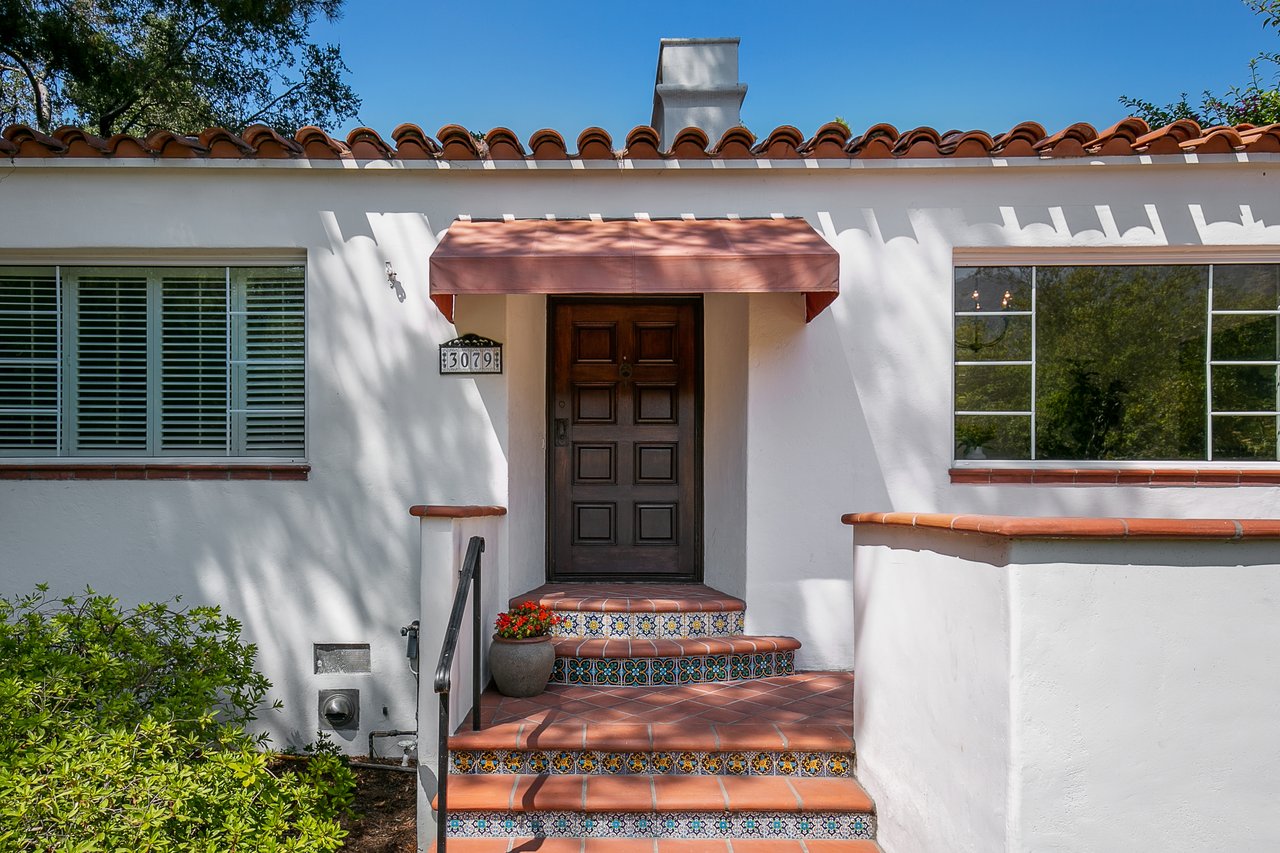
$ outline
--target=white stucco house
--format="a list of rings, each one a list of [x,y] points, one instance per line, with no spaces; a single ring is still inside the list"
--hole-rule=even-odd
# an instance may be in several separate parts
[[[875,801],[879,843],[886,851],[1267,850],[1280,846],[1272,811],[1280,793],[1280,520],[1280,128],[1076,124],[1053,134],[1030,122],[1003,133],[779,128],[758,137],[738,124],[737,42],[664,43],[653,121],[618,141],[592,127],[571,144],[549,129],[523,142],[510,132],[399,126],[388,141],[363,128],[340,140],[308,127],[289,139],[265,128],[102,140],[68,128],[49,136],[10,126],[0,142],[0,194],[8,214],[0,235],[0,578],[5,592],[92,585],[131,601],[172,597],[219,604],[242,620],[285,711],[263,721],[278,743],[307,739],[326,720],[316,713],[322,690],[358,690],[358,722],[336,733],[350,753],[366,753],[372,732],[418,729],[425,766],[436,709],[420,700],[400,629],[419,619],[424,670],[433,668],[467,536],[485,535],[485,610],[547,583],[702,583],[746,602],[746,635],[795,637],[795,669],[854,671],[857,777]],[[502,344],[500,373],[445,373],[439,346],[468,334]]]

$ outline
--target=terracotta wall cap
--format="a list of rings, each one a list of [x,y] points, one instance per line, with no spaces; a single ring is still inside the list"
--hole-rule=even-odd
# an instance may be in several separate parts
[[[479,159],[480,153],[475,139],[468,130],[457,124],[447,124],[439,129],[436,135],[441,147],[441,155],[444,159],[465,161]]]
[[[366,127],[359,127],[349,133],[346,141],[346,145],[354,159],[366,160],[391,159],[395,157],[395,151],[373,130]]]
[[[644,125],[633,128],[626,137],[626,146],[622,154],[623,159],[644,160],[663,159],[659,148],[660,144],[660,136],[654,128]]]
[[[63,156],[72,157],[100,157],[109,155],[109,148],[106,141],[79,128],[67,126],[63,126],[52,132],[53,137],[63,144],[66,149]]]
[[[532,159],[539,160],[563,160],[568,158],[567,148],[563,137],[553,129],[543,128],[533,133],[529,139],[529,147]]]
[[[825,124],[808,140],[802,144],[800,151],[804,156],[816,159],[841,159],[847,156],[845,148],[851,138],[851,133],[848,127],[842,123],[833,121]]]
[[[616,158],[611,137],[604,129],[592,126],[585,129],[580,133],[576,141],[577,149],[577,158],[581,160],[615,160]],[[652,146],[655,158],[657,148],[656,141]]]
[[[907,513],[854,513],[841,516],[842,523],[849,525],[874,525],[917,528],[957,533],[974,533],[1013,539],[1161,539],[1227,541],[1246,539],[1280,539],[1280,519],[1196,519],[1085,517],[1032,517],[988,515]]]
[[[506,516],[507,508],[501,506],[485,505],[414,505],[409,508],[409,514],[414,517],[425,518],[459,519],[481,517]]]
[[[763,141],[758,144],[753,150],[757,156],[769,159],[797,159],[800,155],[799,151],[805,140],[803,133],[793,126],[789,125],[783,125],[773,129]]]
[[[901,134],[892,151],[895,157],[922,158],[934,158],[942,156],[940,150],[941,136],[936,130],[930,127],[919,127]]]
[[[293,139],[288,139],[271,128],[261,125],[252,125],[245,130],[242,136],[246,143],[252,147],[257,157],[263,159],[285,159],[303,156],[304,152],[303,146]],[[327,135],[320,131],[321,135],[328,139]],[[303,128],[300,133],[308,128]]]
[[[440,146],[416,124],[408,123],[402,123],[393,130],[391,136],[396,145],[396,156],[403,160],[417,160],[432,159],[440,153]]]
[[[678,159],[706,159],[708,155],[709,138],[705,132],[699,128],[693,127],[686,127],[677,133],[674,139],[669,153],[671,157]]]
[[[712,150],[714,155],[722,159],[749,159],[753,156],[752,149],[755,143],[755,137],[748,129],[742,126],[735,126],[726,130]]]
[[[827,122],[807,140],[797,128],[783,124],[761,140],[744,127],[729,128],[712,147],[701,129],[685,128],[675,136],[670,153],[661,152],[658,132],[643,124],[628,133],[624,152],[615,152],[610,134],[595,126],[578,135],[576,159],[610,161],[622,156],[632,160],[683,159],[814,159],[1021,158],[1201,154],[1280,153],[1280,123],[1259,127],[1248,124],[1203,128],[1189,119],[1152,129],[1140,118],[1129,117],[1099,133],[1089,123],[1076,123],[1049,136],[1036,122],[1023,122],[995,136],[981,130],[939,132],[927,125],[901,133],[890,124],[876,124],[856,138],[839,122]],[[290,139],[263,125],[251,126],[239,135],[222,128],[210,128],[193,137],[160,130],[141,140],[121,133],[104,141],[78,128],[64,127],[47,136],[25,125],[10,125],[0,135],[0,153],[11,158],[73,157],[258,159],[459,160],[556,160],[570,157],[561,134],[548,128],[533,133],[526,148],[509,128],[496,127],[481,141],[460,125],[450,124],[440,129],[437,142],[413,124],[400,124],[391,134],[394,146],[368,128],[356,128],[342,141],[315,127],[303,127]]]
[[[209,157],[222,159],[232,159],[253,155],[253,148],[241,138],[223,128],[215,127],[205,129],[199,136],[200,142],[208,152]]]
[[[487,133],[485,137],[488,148],[489,159],[497,161],[514,160],[525,160],[526,153],[515,133],[504,127],[495,127]]]

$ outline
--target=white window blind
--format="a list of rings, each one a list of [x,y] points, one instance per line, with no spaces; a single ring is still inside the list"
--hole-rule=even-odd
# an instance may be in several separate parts
[[[39,267],[0,267],[0,456],[303,457],[305,449],[305,385],[304,280],[302,267]]]
[[[59,388],[61,368],[59,291],[56,270],[51,267],[0,269],[0,453],[26,452],[51,453],[58,450],[60,419]]]

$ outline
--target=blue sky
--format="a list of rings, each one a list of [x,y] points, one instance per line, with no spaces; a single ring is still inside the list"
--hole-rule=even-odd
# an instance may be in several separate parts
[[[340,44],[363,102],[359,120],[331,130],[345,132],[363,122],[385,136],[400,122],[415,122],[432,134],[446,122],[481,130],[507,125],[524,140],[542,126],[557,129],[571,144],[583,127],[602,125],[619,145],[632,126],[649,122],[659,38],[740,36],[740,78],[748,87],[742,121],[759,136],[780,124],[794,124],[807,134],[835,116],[844,116],[856,133],[881,120],[903,129],[918,126],[1002,131],[1023,120],[1038,120],[1052,132],[1078,120],[1106,127],[1125,115],[1116,98],[1130,94],[1165,103],[1183,91],[1222,90],[1247,80],[1249,59],[1262,50],[1280,50],[1280,34],[1267,30],[1241,0],[1166,0],[1152,5],[1128,0],[1060,2],[930,2],[847,0],[835,3],[698,2],[654,3],[583,2],[548,4],[487,0],[468,4],[349,0],[343,20],[316,28],[315,37]]]

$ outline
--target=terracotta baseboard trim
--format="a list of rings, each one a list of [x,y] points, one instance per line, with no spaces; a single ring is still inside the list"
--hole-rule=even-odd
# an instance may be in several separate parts
[[[307,464],[248,465],[209,463],[175,464],[87,464],[9,465],[0,463],[0,480],[233,480],[308,481],[311,466]]]
[[[949,474],[951,483],[970,485],[1021,485],[1130,486],[1146,487],[1157,486],[1199,487],[1208,486],[1280,486],[1280,469],[1232,469],[1210,468],[1160,469],[1125,469],[951,468]]]
[[[1010,538],[1041,539],[1171,539],[1196,540],[1280,539],[1280,519],[1185,519],[1163,518],[1061,517],[1037,517],[899,512],[895,513],[855,513],[842,516],[842,522],[849,525],[874,525],[917,528],[956,533],[974,533]]]
[[[508,513],[506,507],[496,506],[472,505],[414,505],[409,508],[409,515],[420,518],[460,519],[482,517],[504,516]]]

